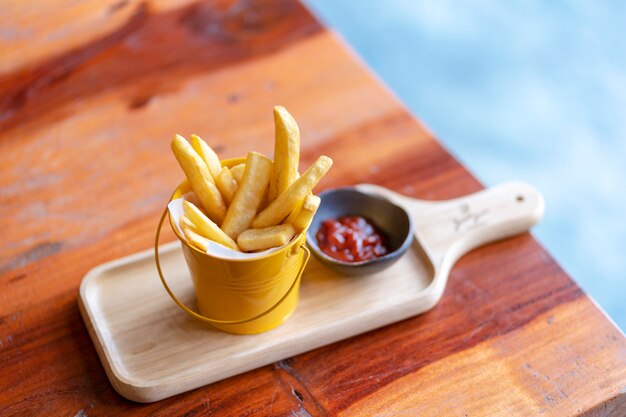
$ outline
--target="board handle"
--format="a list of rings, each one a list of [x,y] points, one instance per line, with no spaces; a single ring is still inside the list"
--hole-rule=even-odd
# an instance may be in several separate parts
[[[462,255],[479,246],[526,232],[540,220],[544,211],[544,201],[541,193],[531,186],[522,182],[509,182],[469,195],[452,200],[431,204],[425,209],[416,221],[416,231],[422,244],[431,254],[433,258],[442,263],[446,261],[454,262]]]

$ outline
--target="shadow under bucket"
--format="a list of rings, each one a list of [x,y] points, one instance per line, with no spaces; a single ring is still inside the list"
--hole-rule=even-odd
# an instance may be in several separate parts
[[[159,224],[155,244],[155,257],[160,278],[168,293],[177,304],[193,317],[209,323],[222,331],[238,334],[252,334],[267,331],[283,323],[294,311],[298,303],[300,279],[310,255],[305,245],[306,237],[306,230],[301,231],[284,247],[274,252],[249,259],[226,259],[207,254],[189,245],[177,228],[166,208]],[[180,301],[170,289],[161,271],[158,255],[158,241],[162,224],[167,213],[173,231],[181,242],[184,255],[194,286],[199,313],[193,310]],[[185,180],[175,191],[170,201],[181,197],[191,189]],[[245,157],[222,161],[222,165],[230,167],[245,162]]]

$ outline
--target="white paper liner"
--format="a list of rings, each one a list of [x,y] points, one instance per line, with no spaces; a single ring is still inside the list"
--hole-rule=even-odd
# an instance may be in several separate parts
[[[210,241],[206,253],[212,256],[225,259],[251,259],[272,253],[280,249],[289,244],[289,243],[284,245],[259,252],[248,253],[235,251],[216,242]],[[168,205],[169,212],[181,236],[184,238],[184,234],[179,224],[179,220],[183,213],[183,201],[185,200],[185,196],[179,198],[171,201]],[[190,200],[193,200],[193,196]]]

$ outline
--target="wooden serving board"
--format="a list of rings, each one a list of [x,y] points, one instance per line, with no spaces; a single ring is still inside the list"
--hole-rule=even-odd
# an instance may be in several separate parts
[[[441,299],[451,267],[461,255],[482,244],[527,231],[543,214],[543,199],[537,191],[523,183],[509,183],[454,200],[438,202],[416,200],[375,185],[362,184],[355,187],[361,191],[385,197],[404,207],[412,218],[415,237],[412,247],[391,267],[374,274],[349,277],[333,271],[312,258],[303,273],[298,309],[286,323],[273,330],[261,334],[245,336],[224,333],[187,315],[169,299],[157,278],[152,251],[147,251],[96,267],[85,276],[80,288],[81,312],[112,384],[122,396],[140,402],[152,402],[186,391],[346,338],[416,315],[432,308]],[[161,263],[173,291],[188,305],[194,303],[194,289],[183,254],[177,242],[163,250]]]

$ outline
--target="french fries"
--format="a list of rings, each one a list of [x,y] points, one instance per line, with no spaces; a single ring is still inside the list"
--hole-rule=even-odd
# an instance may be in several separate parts
[[[218,156],[208,144],[198,136],[193,133],[190,137],[190,141],[193,148],[206,164],[209,169],[209,171],[214,179],[220,174],[222,168]]]
[[[238,187],[237,182],[234,178],[229,168],[223,167],[220,173],[215,179],[216,185],[225,200],[226,204],[230,205],[233,199]]]
[[[286,223],[291,224],[294,228],[297,233],[308,228],[320,204],[321,200],[318,196],[312,194],[308,194],[305,198],[303,203],[300,209],[294,217],[290,220],[291,215],[287,218]]]
[[[296,232],[293,226],[289,224],[283,224],[262,229],[250,229],[246,230],[239,235],[237,241],[240,248],[244,251],[256,251],[265,250],[274,247],[281,246],[289,242]]]
[[[178,222],[186,241],[199,250],[207,252],[213,242],[235,251],[254,252],[284,245],[309,227],[320,204],[320,198],[312,194],[312,190],[334,163],[327,156],[320,156],[301,176],[298,171],[300,147],[300,133],[296,122],[284,107],[277,106],[273,109],[275,129],[274,161],[257,152],[249,152],[245,162],[232,166],[226,163],[224,167],[211,147],[197,135],[190,135],[190,142],[180,135],[175,135],[170,146],[187,179],[180,187],[187,192],[183,197],[183,212]]]
[[[232,202],[227,211],[221,228],[231,238],[236,239],[240,233],[249,228],[259,208],[270,179],[272,167],[272,162],[266,157],[261,154],[254,152],[250,152],[247,157],[244,174],[236,192]]]
[[[210,240],[200,235],[190,227],[188,219],[186,222],[181,222],[181,227],[184,235],[188,242],[189,242],[194,246],[202,251],[206,252],[210,244]]]
[[[171,146],[173,152],[188,180],[192,189],[199,199],[208,215],[216,224],[221,224],[226,214],[226,206],[222,197],[214,182],[208,167],[201,157],[197,154],[189,143],[181,135],[176,135],[172,141]]]
[[[183,206],[184,214],[181,218],[189,221],[193,227],[188,227],[203,237],[204,237],[214,241],[233,250],[239,250],[237,244],[213,222],[197,207],[189,201],[184,201]]]
[[[288,189],[270,203],[263,211],[256,216],[252,223],[252,228],[265,228],[277,224],[283,220],[314,187],[326,173],[330,168],[333,160],[323,155],[318,158],[318,159],[309,169],[287,188]]]
[[[237,183],[241,182],[245,168],[245,163],[243,163],[234,166],[230,168],[231,172]]]
[[[291,211],[287,217],[282,223],[284,224],[289,223],[293,223],[293,222],[299,213],[306,199],[306,196],[305,198],[298,202],[298,203],[295,208]]]
[[[184,214],[182,215],[181,215],[179,219],[179,223],[180,227],[184,230],[186,228],[196,233],[198,233],[198,229],[197,228],[189,218],[187,218]]]
[[[299,157],[300,149],[300,133],[297,123],[284,107],[280,106],[275,106],[273,111],[275,123],[275,137],[274,162],[271,181],[269,187],[268,201],[272,201],[285,191],[295,180],[298,174]]]

